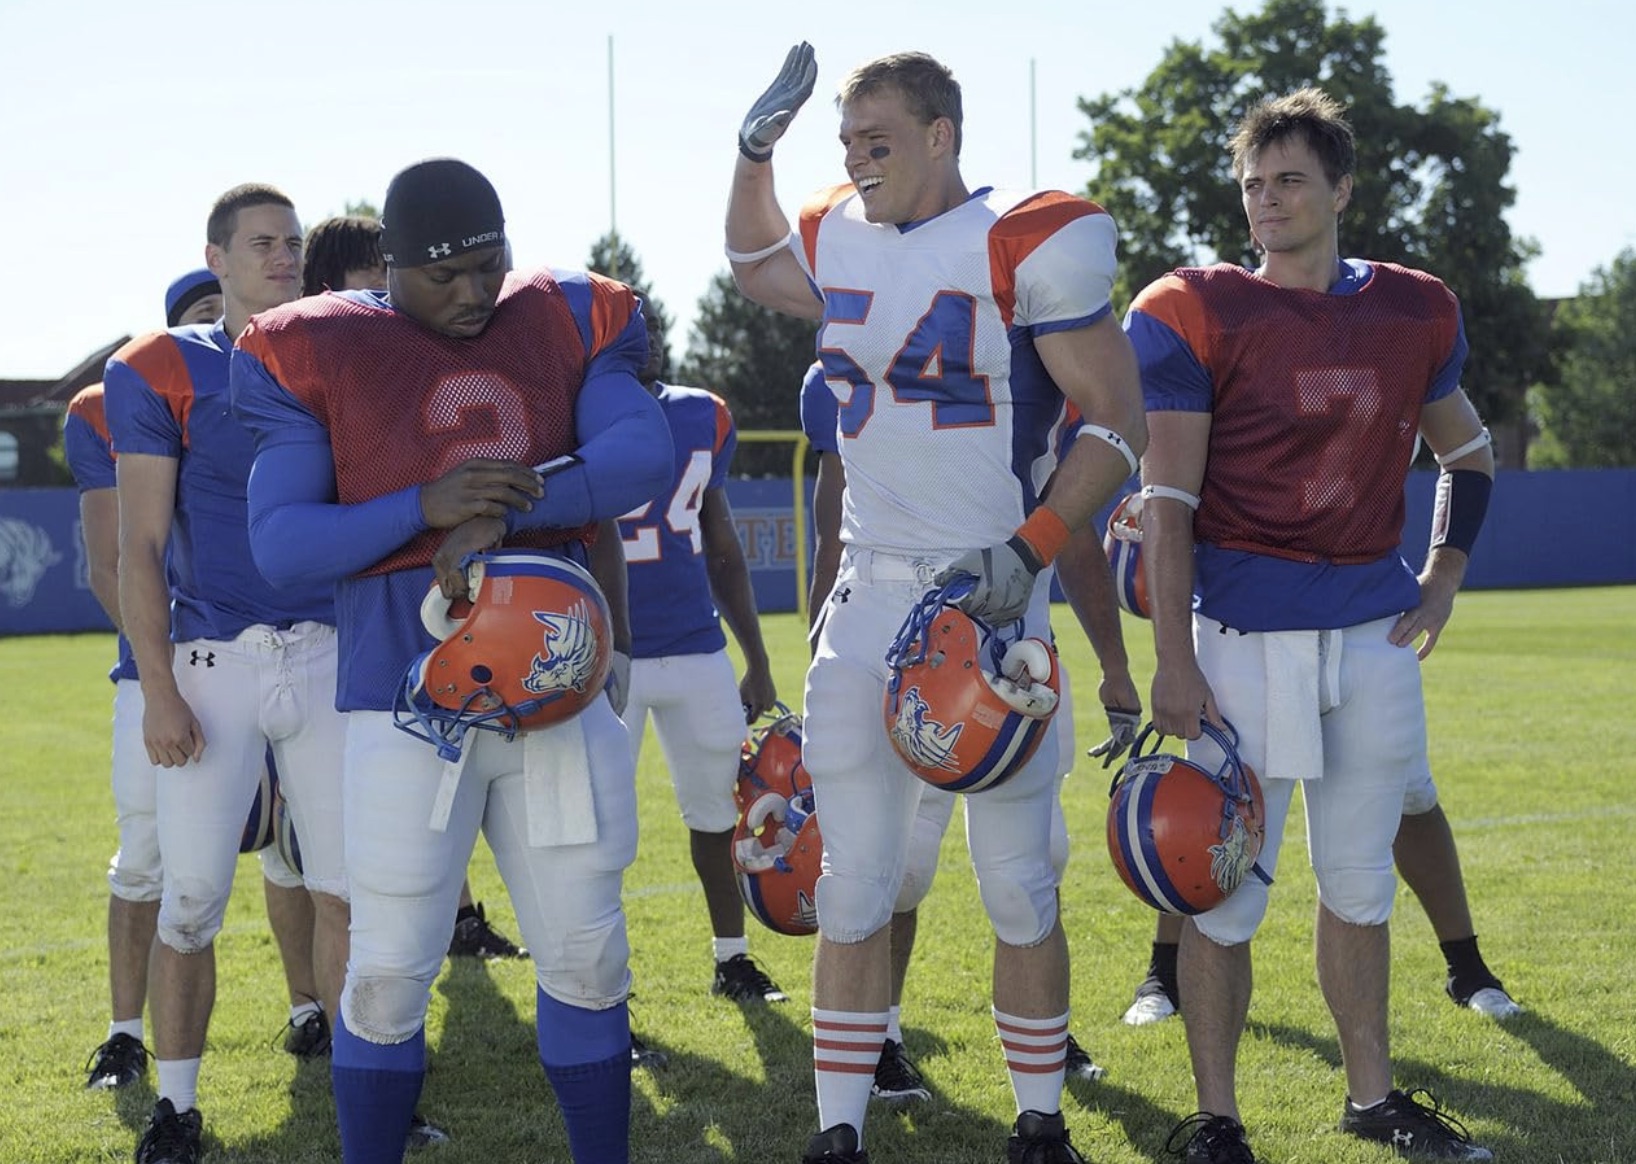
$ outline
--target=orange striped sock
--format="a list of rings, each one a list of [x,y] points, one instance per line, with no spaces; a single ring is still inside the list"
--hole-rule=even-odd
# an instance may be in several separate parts
[[[1065,1061],[1069,1016],[1067,1012],[1052,1018],[1029,1018],[1005,1014],[996,1008],[993,1015],[1005,1055],[1019,1113],[1030,1110],[1049,1115],[1059,1111],[1065,1073]]]
[[[841,1123],[850,1124],[861,1135],[875,1071],[886,1035],[888,1012],[856,1012],[829,1010],[813,1007],[812,1011],[814,1070],[820,1129],[827,1129]]]

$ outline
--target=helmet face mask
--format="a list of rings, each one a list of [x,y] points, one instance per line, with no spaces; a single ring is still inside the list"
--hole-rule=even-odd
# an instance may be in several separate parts
[[[811,782],[800,757],[803,742],[801,718],[780,703],[773,722],[757,730],[743,745],[734,796],[740,812],[731,847],[738,887],[747,910],[768,928],[787,935],[804,935],[817,932],[816,883],[821,871],[822,841]]]
[[[495,731],[507,737],[571,720],[603,692],[611,662],[611,615],[598,585],[586,570],[566,558],[538,552],[509,551],[475,556],[466,565],[470,599],[451,602],[433,585],[422,604],[422,623],[439,644],[410,664],[394,710],[397,727],[432,743],[446,761],[458,759],[465,733],[472,728]]]
[[[962,612],[953,604],[963,593],[960,580],[928,592],[911,611],[888,652],[886,662],[892,671],[882,703],[885,729],[898,757],[923,781],[949,791],[976,792],[999,785],[1023,767],[1039,748],[1060,698],[1060,672],[1054,648],[1037,637],[1008,640],[984,622]]]
[[[1222,762],[1214,772],[1189,759],[1156,751],[1163,739],[1150,724],[1142,731],[1110,790],[1106,843],[1120,880],[1142,901],[1161,912],[1188,915],[1205,912],[1224,902],[1249,875],[1268,880],[1257,863],[1264,839],[1264,801],[1256,774],[1237,754],[1237,733],[1229,723],[1224,731],[1203,720],[1200,726],[1225,754]],[[1144,756],[1141,751],[1151,736],[1154,747]]]
[[[1145,619],[1151,618],[1151,605],[1142,552],[1142,523],[1143,496],[1139,493],[1132,493],[1123,498],[1111,513],[1103,546],[1112,572],[1116,598],[1121,608],[1132,615]]]

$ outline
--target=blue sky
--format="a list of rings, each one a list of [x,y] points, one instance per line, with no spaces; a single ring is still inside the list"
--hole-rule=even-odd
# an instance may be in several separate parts
[[[0,282],[0,378],[54,377],[118,335],[159,326],[166,283],[202,261],[204,218],[215,195],[242,180],[270,181],[288,190],[309,223],[363,197],[378,203],[393,172],[420,157],[455,154],[485,170],[500,190],[519,262],[579,267],[614,216],[677,322],[669,340],[682,353],[699,296],[723,266],[721,225],[738,121],[797,39],[811,39],[818,51],[819,88],[777,153],[780,195],[791,210],[808,190],[842,178],[830,93],[849,67],[884,52],[923,48],[953,66],[966,91],[964,172],[971,185],[1048,186],[1082,191],[1094,170],[1071,157],[1086,123],[1075,99],[1138,85],[1173,39],[1207,41],[1223,2],[1105,3],[1065,0],[903,2],[814,10],[730,0],[694,5],[646,0],[580,5],[473,0],[283,0],[277,4],[7,0],[0,4],[0,222],[9,266]],[[1547,6],[1503,0],[1480,6],[1442,0],[1376,0],[1331,7],[1379,19],[1399,100],[1419,102],[1435,80],[1498,111],[1515,144],[1513,230],[1542,245],[1529,279],[1540,295],[1565,296],[1624,247],[1636,246],[1636,162],[1627,117],[1636,104],[1636,18],[1624,0],[1562,0]],[[609,36],[614,55],[612,176],[610,172]],[[1036,144],[1031,148],[1030,62]]]

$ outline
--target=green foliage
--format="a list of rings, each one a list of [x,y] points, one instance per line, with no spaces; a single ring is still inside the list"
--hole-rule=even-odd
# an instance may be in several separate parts
[[[1495,423],[1520,414],[1524,386],[1542,376],[1548,364],[1545,318],[1523,277],[1523,264],[1536,253],[1533,242],[1514,238],[1502,216],[1516,198],[1507,178],[1514,147],[1494,112],[1437,84],[1420,108],[1396,102],[1384,60],[1385,30],[1370,16],[1353,21],[1343,9],[1330,16],[1322,0],[1269,0],[1259,13],[1226,12],[1213,27],[1218,45],[1175,40],[1140,87],[1079,101],[1091,125],[1075,155],[1098,166],[1087,192],[1120,223],[1121,273],[1116,295],[1122,302],[1173,267],[1219,261],[1255,263],[1226,144],[1241,116],[1261,98],[1316,84],[1346,105],[1357,139],[1356,185],[1339,230],[1342,253],[1422,268],[1440,276],[1461,299],[1471,352],[1462,382],[1483,416]]]
[[[343,212],[346,215],[373,218],[379,220],[381,211],[368,199],[359,199],[346,202]]]
[[[1553,320],[1553,333],[1561,349],[1555,381],[1533,387],[1528,395],[1529,412],[1541,435],[1529,452],[1530,468],[1592,468],[1636,466],[1636,250],[1626,249],[1606,268],[1599,268],[1575,298],[1562,303]]]
[[[1437,941],[1410,892],[1400,888],[1393,928],[1392,1042],[1399,1085],[1431,1087],[1503,1161],[1636,1164],[1628,1128],[1636,1087],[1636,994],[1629,989],[1629,931],[1636,892],[1622,865],[1633,823],[1629,757],[1636,753],[1636,718],[1629,715],[1629,660],[1636,655],[1636,587],[1466,594],[1425,668],[1434,770],[1458,841],[1483,952],[1529,1012],[1503,1026],[1448,1004]],[[107,773],[110,634],[0,640],[0,679],[8,713],[0,722],[0,872],[8,934],[0,944],[0,1052],[10,1087],[0,1118],[0,1158],[34,1164],[128,1160],[153,1098],[152,1081],[119,1095],[83,1091],[81,1066],[107,1025],[104,868],[115,839]],[[811,1089],[809,939],[780,938],[751,924],[751,950],[792,997],[788,1004],[735,1006],[709,996],[710,930],[660,749],[648,738],[638,772],[641,847],[624,883],[637,993],[631,1007],[636,1033],[671,1054],[668,1069],[634,1076],[632,1154],[637,1164],[755,1164],[795,1160],[816,1119]],[[1071,1083],[1063,1102],[1076,1147],[1098,1164],[1152,1164],[1170,1127],[1195,1106],[1181,1024],[1129,1029],[1118,1020],[1147,961],[1154,917],[1120,886],[1103,851],[1106,773],[1082,756],[1062,795],[1074,845],[1061,896],[1073,962],[1073,1032],[1111,1073],[1100,1083]],[[935,1091],[931,1102],[899,1114],[874,1106],[867,1130],[872,1157],[897,1164],[993,1164],[1015,1113],[988,1008],[990,941],[958,824],[946,836],[937,886],[925,903],[903,1011],[907,1045]],[[339,1158],[326,1064],[299,1065],[274,1047],[286,1015],[283,981],[265,922],[255,860],[244,857],[218,951],[219,990],[199,1091],[211,1164],[318,1164]],[[1238,1071],[1243,1112],[1262,1160],[1381,1164],[1389,1154],[1336,1133],[1344,1085],[1333,1025],[1314,981],[1311,940],[1314,897],[1296,809],[1269,917],[1256,942],[1256,986]],[[533,1049],[534,975],[528,963],[448,965],[434,986],[427,1041],[433,1056],[421,1107],[456,1139],[411,1161],[462,1164],[568,1159],[561,1123]],[[1082,635],[1064,633],[1059,643],[1079,696],[1073,706],[1079,750],[1104,736],[1091,652]],[[776,679],[786,701],[798,702],[808,648],[794,614],[763,618]],[[476,894],[502,929],[518,932],[485,844],[471,868]],[[1147,625],[1126,621],[1132,666],[1144,688],[1153,668]]]
[[[665,338],[665,358],[659,374],[661,379],[668,379],[672,364],[670,356],[669,331],[673,320],[661,301],[654,295],[645,275],[639,258],[626,239],[613,232],[600,237],[593,243],[586,269],[617,280],[631,287],[644,302],[650,318],[657,321],[657,329]]]
[[[679,379],[710,390],[727,400],[739,429],[800,429],[799,397],[801,383],[814,358],[817,323],[775,312],[750,301],[739,292],[729,271],[718,272],[701,301]],[[732,472],[740,476],[789,475],[789,452],[784,447],[739,445]]]

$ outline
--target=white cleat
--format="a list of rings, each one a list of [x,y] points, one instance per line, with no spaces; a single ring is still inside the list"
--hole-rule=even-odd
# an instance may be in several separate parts
[[[1517,1003],[1502,989],[1491,987],[1485,987],[1474,992],[1465,1005],[1469,1008],[1491,1018],[1502,1020],[1514,1017],[1523,1013],[1523,1008]]]
[[[1176,1014],[1176,1007],[1162,990],[1157,990],[1150,993],[1143,993],[1138,995],[1123,1016],[1123,1022],[1128,1025],[1139,1026],[1160,1022]]]

